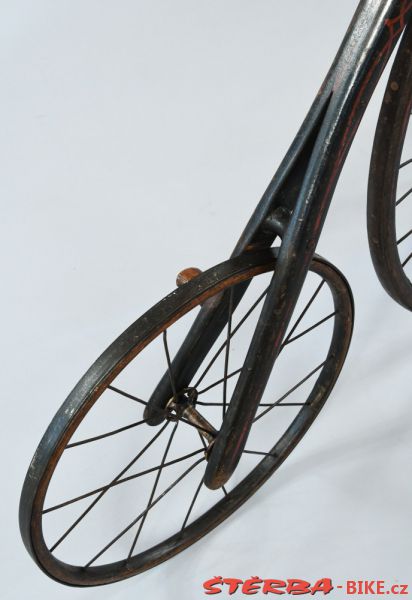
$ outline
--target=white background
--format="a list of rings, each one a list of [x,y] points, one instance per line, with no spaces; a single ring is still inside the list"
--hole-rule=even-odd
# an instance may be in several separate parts
[[[2,598],[11,599],[192,599],[204,597],[201,582],[214,576],[297,578],[378,579],[410,584],[412,481],[410,477],[412,420],[410,378],[412,323],[408,313],[389,299],[376,280],[367,247],[365,202],[368,165],[382,86],[368,108],[341,178],[317,251],[342,268],[352,287],[356,305],[355,333],[347,362],[330,400],[311,430],[277,474],[234,516],[185,553],[136,578],[100,589],[69,589],[48,579],[35,565],[21,543],[17,520],[18,500],[26,469],[45,427],[78,378],[102,351],[135,318],[173,288],[176,272],[191,264],[204,269],[226,258],[299,126],[336,51],[357,1],[300,0],[296,2],[227,0],[88,2],[3,2],[1,8],[1,199],[2,313],[1,558]]]

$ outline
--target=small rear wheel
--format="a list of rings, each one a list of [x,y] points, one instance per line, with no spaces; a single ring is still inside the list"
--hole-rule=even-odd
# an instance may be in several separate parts
[[[286,458],[312,424],[333,388],[346,356],[352,332],[353,308],[349,285],[336,268],[318,256],[314,258],[281,351],[258,410],[245,451],[228,486],[215,490],[208,490],[203,483],[208,451],[219,432],[236,378],[240,373],[270,280],[276,268],[276,250],[269,249],[232,259],[202,273],[175,290],[143,315],[112,343],[82,378],[54,417],[36,451],[25,480],[20,503],[20,528],[27,548],[38,565],[52,578],[69,585],[86,586],[110,583],[142,572],[170,558],[204,536],[241,506],[270,476]],[[231,295],[235,286],[249,281],[249,287],[235,310],[228,301],[228,325],[213,345],[190,384],[183,389],[176,389],[172,360],[202,304],[220,294]],[[166,368],[169,373],[174,393],[166,408],[166,419],[156,426],[149,425],[143,414],[149,396]]]

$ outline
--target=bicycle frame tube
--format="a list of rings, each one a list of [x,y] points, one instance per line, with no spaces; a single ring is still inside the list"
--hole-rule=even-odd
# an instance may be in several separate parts
[[[253,248],[272,245],[276,237],[281,238],[278,262],[251,344],[220,431],[211,450],[205,475],[205,484],[213,490],[227,481],[235,468],[244,448],[251,425],[284,336],[318,242],[336,184],[354,136],[376,84],[398,39],[412,13],[412,0],[361,0],[334,61],[301,128],[243,232],[233,252],[232,257]],[[187,385],[226,323],[228,300],[225,294],[211,304],[202,308],[172,364],[178,387]],[[159,408],[163,408],[171,396],[170,383],[166,374],[150,400],[145,414],[159,423]],[[246,287],[237,291],[235,303],[239,301]]]

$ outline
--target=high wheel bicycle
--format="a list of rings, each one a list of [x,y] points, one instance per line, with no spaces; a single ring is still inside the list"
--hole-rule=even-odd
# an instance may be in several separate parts
[[[344,363],[352,335],[354,311],[350,286],[338,269],[315,252],[318,241],[341,169],[370,97],[399,38],[400,42],[385,92],[373,146],[368,191],[368,236],[375,270],[387,292],[404,307],[412,309],[411,256],[412,230],[408,230],[405,209],[412,187],[403,188],[412,159],[404,154],[412,105],[412,3],[405,0],[361,0],[336,57],[305,120],[234,249],[231,258],[203,272],[191,267],[177,274],[177,288],[141,316],[107,348],[84,375],[53,418],[38,447],[27,472],[20,501],[20,526],[24,543],[39,567],[53,579],[69,585],[88,586],[110,583],[140,573],[178,554],[229,517],[276,471],[311,426],[331,392]]]

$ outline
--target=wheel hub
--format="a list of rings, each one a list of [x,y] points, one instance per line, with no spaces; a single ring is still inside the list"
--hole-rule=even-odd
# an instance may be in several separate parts
[[[210,444],[213,442],[216,437],[218,432],[208,420],[203,417],[195,407],[196,402],[198,395],[196,388],[185,388],[170,399],[166,406],[167,416],[168,420],[175,420],[184,419],[197,428],[201,436]]]

